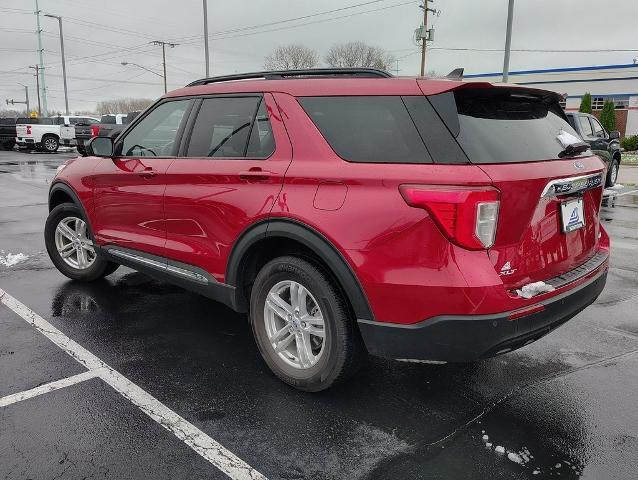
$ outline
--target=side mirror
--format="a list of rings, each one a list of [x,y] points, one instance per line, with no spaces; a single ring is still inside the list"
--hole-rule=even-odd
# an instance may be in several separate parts
[[[618,131],[612,131],[610,132],[609,133],[609,139],[611,140],[615,139],[619,139],[620,137],[620,132]]]
[[[99,137],[99,136],[91,139],[86,147],[88,155],[91,156],[91,155],[101,157],[113,157],[114,144],[112,139],[108,137]]]

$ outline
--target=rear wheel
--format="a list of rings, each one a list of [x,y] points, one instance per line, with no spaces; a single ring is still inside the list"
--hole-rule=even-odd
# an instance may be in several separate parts
[[[273,259],[261,269],[252,288],[250,317],[254,335],[262,356],[270,368],[281,380],[301,390],[308,391],[320,391],[346,379],[354,373],[365,354],[361,339],[353,318],[349,315],[345,300],[330,278],[309,262],[296,257],[287,256]]]
[[[619,169],[619,160],[615,157],[611,162],[607,175],[606,186],[610,187],[615,185],[617,181]]]
[[[48,254],[57,269],[66,276],[75,280],[91,281],[99,279],[114,272],[118,268],[117,264],[101,259],[96,253],[88,226],[81,211],[75,204],[65,203],[56,207],[50,212],[45,225],[45,242]]]
[[[58,138],[52,135],[45,135],[41,141],[42,148],[45,152],[52,153],[56,152],[59,147],[59,142]]]
[[[6,141],[2,144],[2,148],[5,150],[10,151],[8,150],[13,150],[15,143],[14,141]]]

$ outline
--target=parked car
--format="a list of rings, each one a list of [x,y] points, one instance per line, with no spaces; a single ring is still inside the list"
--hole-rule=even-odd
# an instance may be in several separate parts
[[[16,142],[19,147],[42,150],[51,153],[56,152],[61,144],[70,145],[75,137],[75,128],[72,126],[64,125],[57,122],[56,118],[47,117],[35,118],[28,118],[18,118],[16,125]]]
[[[16,136],[16,118],[0,118],[0,144],[4,150],[12,150],[15,144]]]
[[[607,132],[596,117],[589,114],[577,112],[568,112],[566,115],[571,126],[576,130],[583,140],[591,146],[592,150],[599,151],[608,152],[609,156],[605,155],[601,155],[602,159],[607,162],[607,172],[605,185],[608,187],[615,185],[618,175],[621,160],[620,131],[615,131]]]
[[[552,92],[520,86],[395,77],[372,69],[324,69],[270,72],[203,79],[164,96],[131,123],[117,138],[96,137],[88,144],[89,158],[69,160],[52,181],[45,232],[46,248],[57,269],[69,278],[86,281],[98,280],[125,265],[214,299],[239,312],[246,312],[263,359],[279,378],[300,390],[319,391],[351,376],[367,353],[398,360],[471,361],[508,352],[541,338],[595,301],[606,283],[610,241],[599,220],[604,165],[576,135],[559,105],[560,97]]]
[[[100,121],[98,118],[90,116],[58,116],[56,117],[52,117],[54,124],[58,125],[73,126],[73,138],[61,138],[60,143],[66,146],[76,146],[77,142],[75,136],[75,125],[89,125]]]
[[[86,155],[86,151],[85,146],[91,138],[98,136],[117,136],[127,124],[131,122],[140,112],[130,112],[125,114],[111,114],[103,115],[99,121],[88,123],[78,124],[75,129],[75,135],[78,153],[82,155]]]

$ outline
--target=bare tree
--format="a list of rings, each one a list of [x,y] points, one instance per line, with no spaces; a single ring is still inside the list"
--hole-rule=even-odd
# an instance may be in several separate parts
[[[386,70],[390,69],[395,60],[393,56],[388,52],[381,48],[368,45],[360,41],[355,41],[333,45],[328,51],[325,57],[325,62],[332,67],[361,67],[376,68]]]
[[[298,44],[290,44],[277,47],[271,54],[265,57],[264,66],[267,70],[279,70],[294,69],[313,68],[318,66],[319,62],[319,57],[315,50]]]
[[[144,109],[154,101],[150,99],[136,98],[121,98],[119,99],[109,100],[98,102],[96,106],[96,113],[100,114],[119,113],[126,113],[134,111],[139,111]]]

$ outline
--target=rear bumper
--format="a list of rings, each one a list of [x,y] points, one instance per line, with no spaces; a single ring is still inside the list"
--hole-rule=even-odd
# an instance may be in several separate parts
[[[573,288],[539,303],[545,309],[511,321],[509,312],[487,315],[451,316],[441,316],[425,320],[416,324],[402,325],[364,320],[358,321],[360,331],[370,354],[387,358],[429,360],[456,362],[470,361],[493,356],[519,348],[540,338],[570,319],[596,300],[606,284],[607,268]]]

